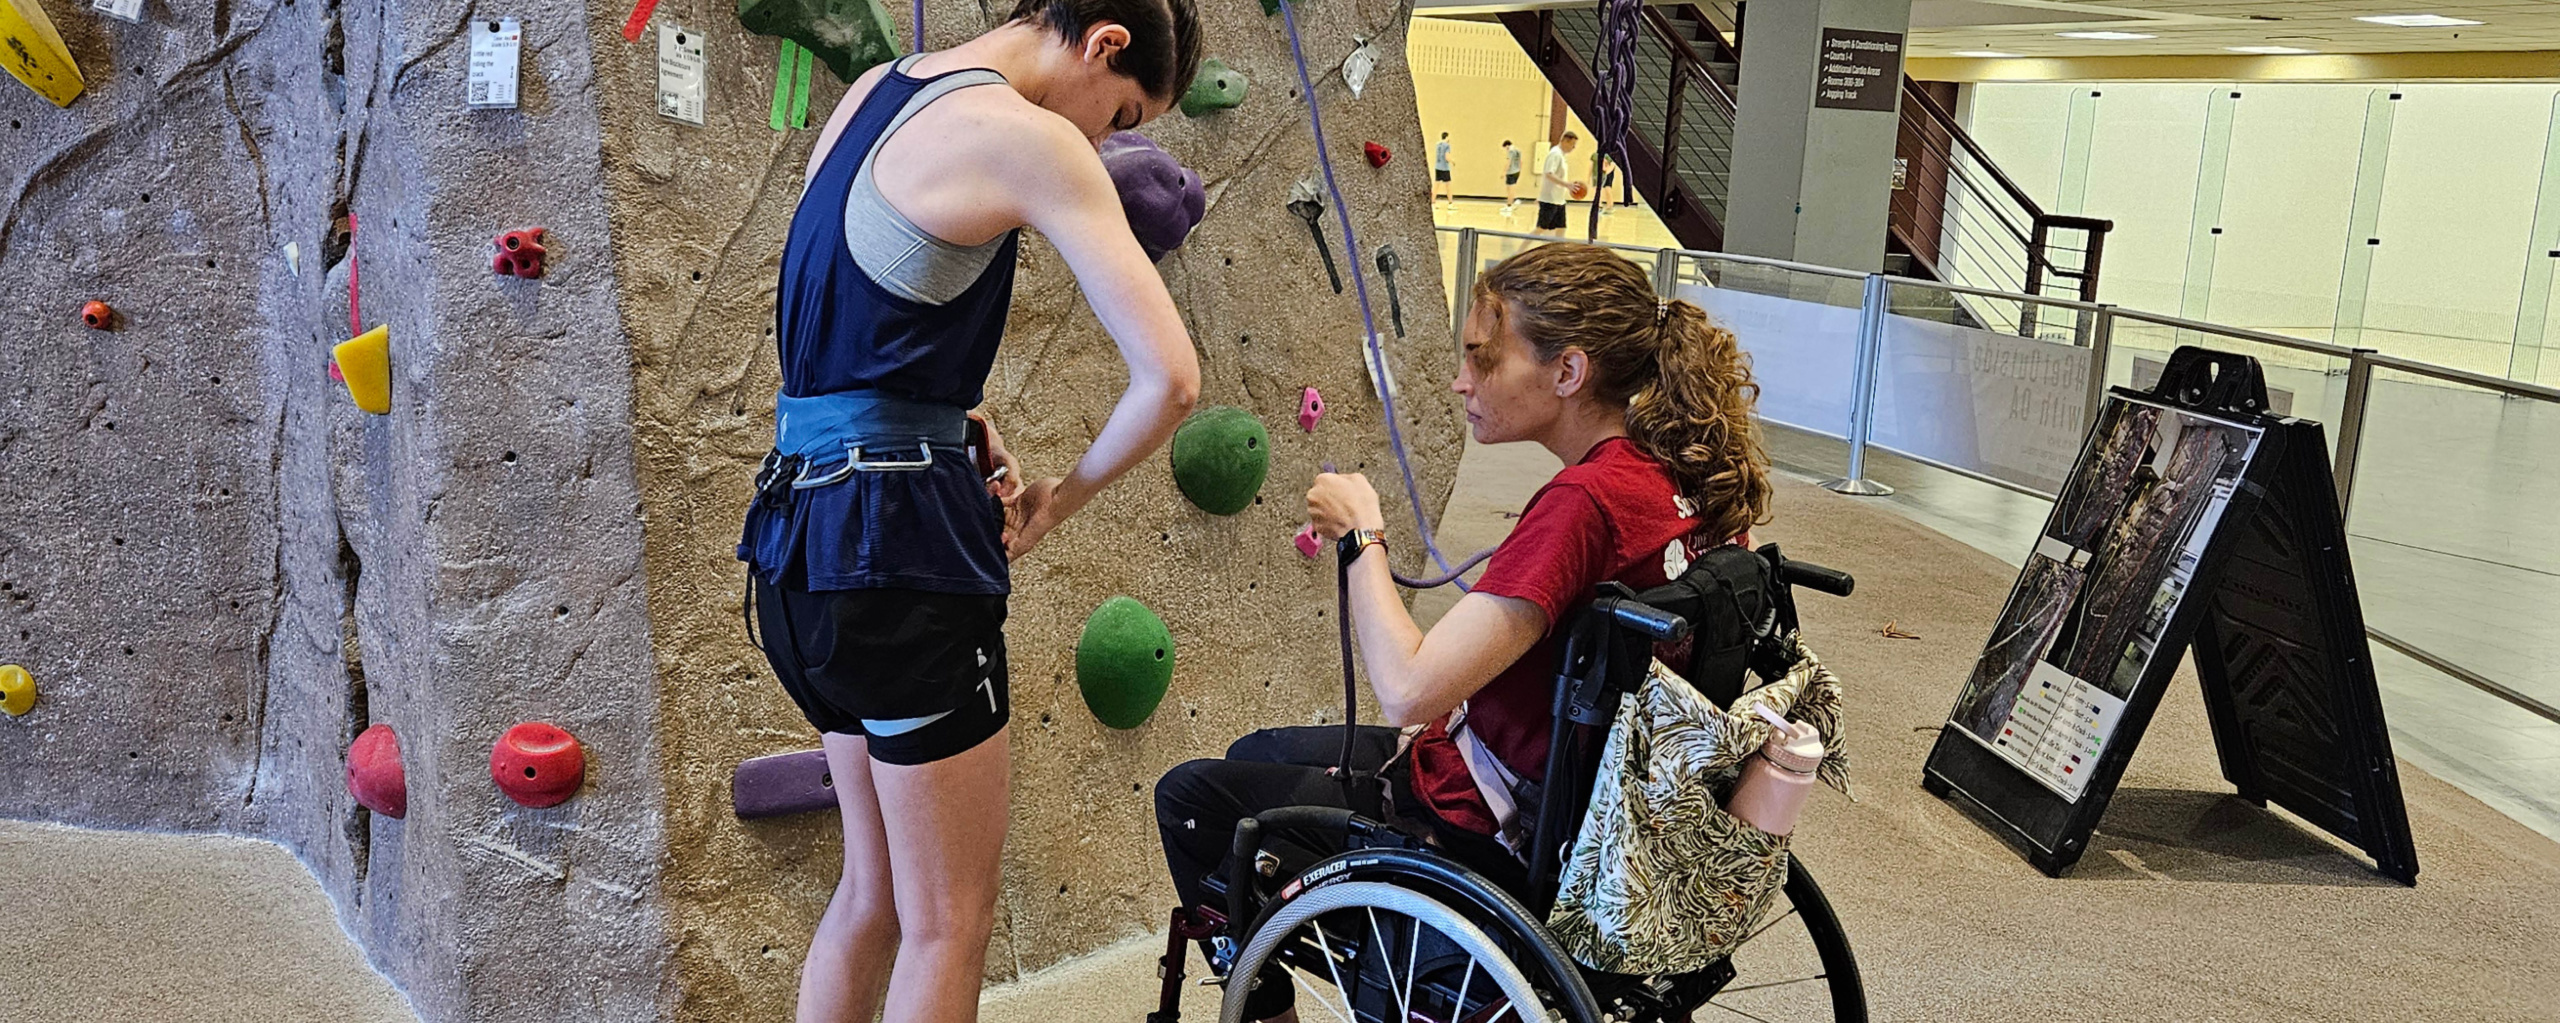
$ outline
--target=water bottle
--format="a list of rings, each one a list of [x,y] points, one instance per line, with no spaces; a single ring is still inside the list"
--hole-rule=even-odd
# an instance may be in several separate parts
[[[1761,831],[1780,837],[1790,835],[1816,782],[1816,772],[1825,754],[1820,730],[1809,724],[1788,721],[1762,704],[1753,709],[1774,727],[1759,756],[1746,763],[1726,806],[1726,811]]]

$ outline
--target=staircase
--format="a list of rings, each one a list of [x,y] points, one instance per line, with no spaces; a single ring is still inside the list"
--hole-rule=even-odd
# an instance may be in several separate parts
[[[1905,76],[1897,152],[1903,169],[1889,209],[1886,269],[1889,273],[1996,291],[2094,301],[2107,220],[2047,213],[1995,165],[1927,88]],[[1722,250],[1738,90],[1742,10],[1734,0],[1713,0],[1705,4],[1646,6],[1635,46],[1637,74],[1625,171],[1685,249]],[[1597,7],[1504,12],[1497,17],[1543,71],[1562,99],[1587,122],[1594,119],[1593,57],[1601,43]],[[2033,334],[2036,310],[1948,299],[1939,311],[1913,309],[1913,313]]]

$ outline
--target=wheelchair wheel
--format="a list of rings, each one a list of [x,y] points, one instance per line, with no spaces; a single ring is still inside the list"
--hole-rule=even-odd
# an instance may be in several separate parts
[[[1459,912],[1419,891],[1382,882],[1345,881],[1313,889],[1281,907],[1254,931],[1230,973],[1221,1013],[1222,1023],[1245,1023],[1256,977],[1267,983],[1284,974],[1295,987],[1300,1020],[1368,1023],[1596,1023],[1597,1012],[1555,1007],[1499,939]]]
[[[1784,893],[1786,906],[1771,913],[1729,959],[1731,973],[1718,991],[1695,1010],[1694,1018],[1702,1023],[1718,1019],[1789,1023],[1826,1020],[1830,1023],[1865,1023],[1868,1017],[1862,982],[1847,936],[1821,889],[1799,861],[1791,859]]]

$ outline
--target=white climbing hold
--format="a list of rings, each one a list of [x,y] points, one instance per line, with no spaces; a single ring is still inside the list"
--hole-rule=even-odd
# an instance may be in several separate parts
[[[1356,99],[1360,97],[1375,67],[1377,59],[1375,49],[1366,37],[1355,37],[1356,47],[1342,66],[1342,76]]]

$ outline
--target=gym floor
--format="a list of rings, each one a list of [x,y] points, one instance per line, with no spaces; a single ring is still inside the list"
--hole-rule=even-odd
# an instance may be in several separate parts
[[[2226,795],[2192,681],[2173,686],[2087,856],[2067,878],[2043,877],[1958,806],[1927,796],[1915,783],[1929,744],[2014,577],[2014,567],[1954,536],[2000,548],[2003,522],[2043,514],[1989,503],[1908,507],[1836,496],[1790,477],[1764,535],[1801,557],[1856,572],[1860,591],[1850,600],[1807,599],[1807,639],[1847,681],[1856,801],[1818,796],[1796,845],[1821,878],[1855,944],[1877,1018],[1998,1021],[2049,1018],[2064,1004],[2075,1019],[2544,1019],[2560,998],[2560,964],[2542,951],[2560,946],[2560,846],[2404,758],[2400,768],[2422,872],[2414,890],[2377,877],[2360,857],[2279,810],[2263,810]],[[42,1023],[134,1018],[238,1020],[412,1020],[398,993],[366,966],[307,873],[278,846],[230,837],[113,834],[0,822],[0,863],[10,863],[10,913],[0,913],[0,946],[21,951],[0,981],[9,1019]],[[1159,939],[1142,935],[988,991],[986,1020],[1139,1020],[1152,1006]],[[1440,534],[1453,557],[1497,539],[1556,462],[1540,449],[1471,448]],[[1186,1017],[1214,1019],[1213,989],[1192,987]],[[1886,622],[1918,639],[1884,638]]]

